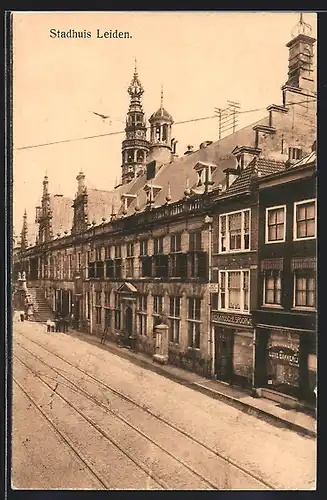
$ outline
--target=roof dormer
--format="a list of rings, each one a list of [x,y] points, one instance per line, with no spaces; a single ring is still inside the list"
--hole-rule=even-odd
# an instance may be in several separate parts
[[[212,186],[214,183],[212,180],[213,173],[218,167],[214,164],[200,161],[195,164],[194,169],[197,173],[198,177],[195,189],[192,191],[197,194],[201,192],[208,192],[212,190]]]

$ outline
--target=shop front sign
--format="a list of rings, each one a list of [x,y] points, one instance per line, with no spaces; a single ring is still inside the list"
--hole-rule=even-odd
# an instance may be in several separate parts
[[[298,351],[296,351],[288,347],[282,346],[273,345],[268,347],[268,355],[271,360],[274,360],[297,367],[299,366],[299,355]]]
[[[221,323],[238,326],[244,326],[251,327],[252,325],[252,320],[250,316],[241,315],[237,314],[230,314],[215,312],[213,312],[211,316],[211,320],[214,322]]]

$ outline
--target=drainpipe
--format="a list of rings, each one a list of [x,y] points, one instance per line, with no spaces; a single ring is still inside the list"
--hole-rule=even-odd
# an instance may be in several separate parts
[[[209,290],[208,311],[208,333],[207,331],[208,339],[208,350],[211,356],[211,374],[212,378],[214,377],[215,355],[214,337],[211,322],[211,296],[210,285],[212,278],[212,226],[213,218],[209,216],[205,216],[205,222],[208,226],[208,277],[209,287],[208,285]]]
[[[93,334],[93,297],[94,289],[94,285],[91,281],[91,287],[90,308],[90,334]]]

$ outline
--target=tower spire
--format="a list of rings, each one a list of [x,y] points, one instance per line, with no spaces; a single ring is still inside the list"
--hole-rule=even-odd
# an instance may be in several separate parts
[[[127,90],[130,97],[130,102],[127,114],[125,131],[126,135],[122,145],[122,184],[126,184],[135,178],[144,168],[149,150],[149,144],[146,138],[146,120],[142,105],[142,97],[144,90],[138,74],[136,57],[135,61],[133,77]]]
[[[160,105],[160,109],[163,109],[163,96],[164,94],[163,85],[161,85],[161,98]]]
[[[27,216],[27,212],[25,208],[23,218],[23,224],[21,234],[21,250],[25,250],[27,248],[28,244],[28,240],[27,239],[28,235]]]

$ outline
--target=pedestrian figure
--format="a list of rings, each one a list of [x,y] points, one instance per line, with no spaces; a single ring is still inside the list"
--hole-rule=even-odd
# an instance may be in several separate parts
[[[20,314],[20,318],[21,322],[24,322],[25,318],[25,313],[23,311],[19,311],[21,312],[18,314]]]
[[[47,332],[51,332],[51,323],[52,323],[50,319],[48,319],[46,323],[47,331]]]
[[[68,326],[69,322],[68,318],[62,318],[62,325],[63,331],[64,333],[68,333]]]

